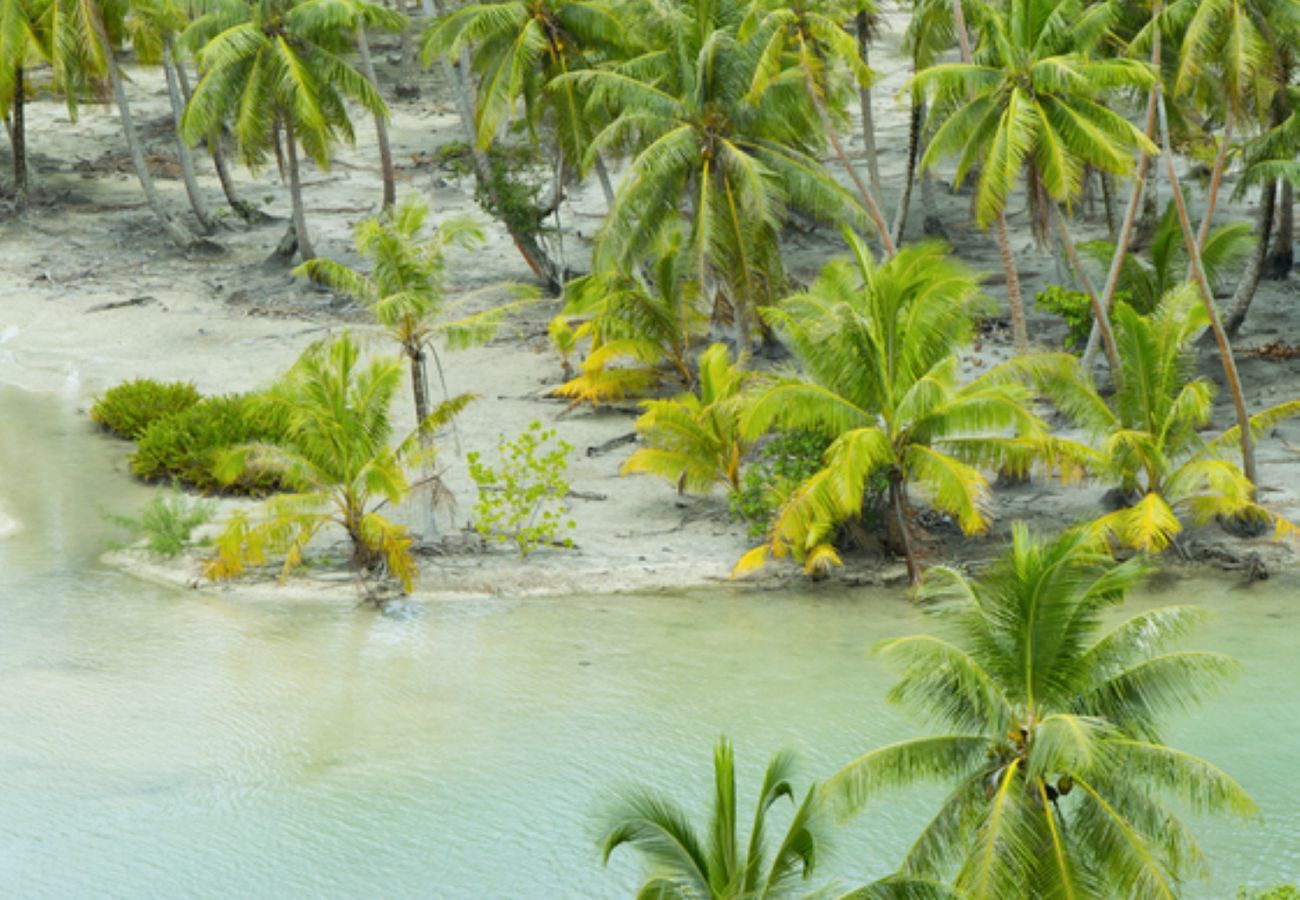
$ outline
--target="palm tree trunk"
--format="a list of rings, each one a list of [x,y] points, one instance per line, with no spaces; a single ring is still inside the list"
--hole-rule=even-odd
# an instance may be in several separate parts
[[[917,163],[919,158],[921,133],[925,115],[925,104],[920,99],[915,91],[910,91],[910,111],[909,138],[907,154],[906,174],[896,209],[892,233],[895,245],[901,245],[908,220],[913,185],[917,175]]]
[[[1109,313],[1112,306],[1133,232],[1139,206],[1143,199],[1146,179],[1150,164],[1150,155],[1143,148],[1139,155],[1133,186],[1118,237],[1115,241],[1115,248],[1101,300],[1102,307]],[[1100,340],[1100,327],[1095,319],[1081,362],[1081,369],[1090,376]],[[1154,139],[1156,128],[1157,85],[1153,85],[1149,94],[1144,132],[1148,140]],[[1157,26],[1153,36],[1152,53],[1152,69],[1158,73],[1161,65],[1161,32]],[[1159,16],[1159,4],[1152,15]]]
[[[1258,484],[1253,442],[1248,413],[1232,349],[1226,333],[1201,261],[1200,246],[1192,229],[1177,174],[1169,138],[1169,131],[1163,91],[1158,84],[1157,106],[1162,149],[1175,207],[1185,243],[1194,279],[1199,286],[1218,348],[1226,382],[1234,405],[1238,427],[1244,473],[1254,486]]]
[[[1287,277],[1294,265],[1294,187],[1290,181],[1284,180],[1280,186],[1281,194],[1275,216],[1277,231],[1269,261],[1268,268],[1271,278],[1282,279]]]
[[[285,132],[285,143],[292,209],[292,220],[297,242],[298,252],[303,261],[313,259],[315,255],[307,230],[302,196],[296,139],[292,120],[286,117],[283,121]]]
[[[1228,317],[1225,323],[1225,330],[1229,337],[1235,338],[1245,320],[1263,274],[1268,256],[1268,249],[1273,226],[1277,183],[1271,180],[1262,184],[1256,231],[1257,243],[1234,293]]]
[[[1203,219],[1197,234],[1197,244],[1199,249],[1203,251],[1209,236],[1226,162],[1227,154],[1231,139],[1234,121],[1233,115],[1230,110],[1226,117],[1223,133],[1211,175],[1207,197],[1207,204]]]
[[[883,193],[875,135],[871,85],[859,86],[859,102],[862,121],[862,131],[870,185],[876,197],[883,199]],[[855,19],[859,56],[864,66],[869,67],[870,44],[873,37],[871,18],[866,10],[862,10],[857,13]]]
[[[477,185],[490,196],[495,197],[498,193],[489,159],[478,143],[470,76],[470,63],[467,51],[463,50],[455,64],[442,59],[442,68],[452,90],[454,102],[468,140]],[[558,293],[561,283],[557,267],[537,241],[535,235],[514,228],[508,223],[504,223],[509,231],[517,249],[530,269],[550,290]],[[438,16],[445,13],[444,0],[421,0],[426,17],[432,20],[436,6]]]
[[[609,173],[602,156],[598,153],[596,153],[593,165],[608,208],[613,206],[615,194]]]
[[[968,64],[972,63],[972,55],[966,23],[962,6],[962,0],[951,0],[950,8],[961,54],[962,63]]]
[[[181,133],[181,122],[184,110],[184,105],[179,89],[172,46],[172,40],[169,36],[164,39],[162,63],[174,125],[177,149],[184,185],[191,208],[205,234],[213,234],[217,229],[211,214],[203,200],[196,178],[193,157]]]
[[[906,502],[904,496],[901,476],[893,472],[890,476],[890,503],[899,537],[899,541],[903,550],[910,583],[914,585],[920,583],[922,572],[913,548],[906,513]]]
[[[417,427],[421,426],[431,413],[430,401],[428,393],[427,358],[422,347],[413,353],[408,353],[411,364],[411,372],[412,388]],[[421,432],[421,444],[428,446],[428,437]]]
[[[12,122],[10,132],[13,161],[15,207],[20,212],[25,210],[29,204],[29,189],[27,165],[25,122],[25,74],[23,65],[19,62],[15,67],[14,84],[14,98],[12,108]]]
[[[863,182],[844,150],[829,116],[819,90],[813,78],[806,45],[800,33],[800,51],[805,87],[817,113],[822,126],[840,162],[858,191],[864,206],[875,226],[886,257],[893,257],[896,253],[896,248],[880,208],[867,185]]]
[[[999,211],[995,225],[1001,261],[1004,269],[1015,353],[1020,356],[1028,351],[1028,340],[1027,327],[1016,263],[1008,232],[1005,211]]]
[[[1088,297],[1092,309],[1094,325],[1099,328],[1110,368],[1112,378],[1118,385],[1120,377],[1120,367],[1119,358],[1106,306],[1102,303],[1094,291],[1059,206],[1053,200],[1048,210],[1056,222],[1059,237],[1080,285]]]
[[[387,212],[395,205],[395,178],[387,125],[384,114],[376,112],[374,117],[383,183],[383,197],[382,210]],[[356,39],[362,65],[362,74],[375,90],[380,90],[372,60],[366,30],[363,24],[359,20],[356,29]]]
[[[97,12],[92,15],[92,28],[107,62],[107,73],[114,96],[131,160],[147,202],[171,240],[182,250],[191,250],[197,243],[197,238],[183,225],[172,218],[165,209],[149,172],[134,126],[129,102],[106,29],[101,17]]]
[[[1099,172],[1102,190],[1104,215],[1107,227],[1108,236],[1111,241],[1115,241],[1117,236],[1116,232],[1115,211],[1114,205],[1115,193],[1114,176],[1109,172]]]

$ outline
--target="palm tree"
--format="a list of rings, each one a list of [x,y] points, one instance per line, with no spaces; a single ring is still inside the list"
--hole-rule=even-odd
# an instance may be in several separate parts
[[[535,141],[538,126],[545,118],[553,128],[560,160],[556,169],[562,173],[567,166],[582,166],[598,120],[573,82],[552,84],[552,79],[571,71],[585,69],[601,59],[617,56],[625,42],[623,26],[615,9],[607,4],[585,0],[500,0],[463,6],[436,24],[427,35],[422,55],[426,65],[434,58],[453,59],[472,46],[474,65],[480,76],[474,138],[481,149],[486,149],[522,98],[526,122]],[[599,155],[591,158],[608,202],[613,201],[613,189]]]
[[[987,4],[979,7],[979,24],[983,39],[971,63],[933,65],[917,75],[914,83],[948,105],[948,114],[932,138],[921,166],[926,167],[947,156],[957,155],[956,179],[959,183],[982,158],[976,193],[976,222],[982,227],[995,224],[1006,277],[1016,351],[1025,352],[1028,338],[1015,262],[1006,229],[1005,208],[1008,196],[1023,173],[1027,173],[1027,190],[1038,234],[1045,235],[1053,201],[1068,201],[1077,195],[1084,166],[1123,175],[1132,167],[1131,151],[1141,147],[1156,149],[1140,130],[1100,101],[1104,90],[1149,86],[1153,77],[1144,65],[1125,59],[1095,58],[1088,53],[1105,35],[1116,9],[1108,3],[1085,8],[1081,0],[1010,0],[1005,10]],[[1093,297],[1094,312],[1114,368],[1113,340],[1107,340],[1108,314]]]
[[[190,25],[192,42],[207,38],[197,55],[202,75],[184,114],[183,132],[191,142],[207,137],[223,123],[230,123],[243,161],[252,169],[260,165],[272,149],[280,147],[279,136],[282,128],[293,212],[292,226],[300,255],[306,261],[315,256],[307,230],[298,159],[299,145],[322,168],[328,167],[330,148],[337,140],[353,141],[353,132],[344,101],[350,98],[375,115],[387,115],[386,105],[371,83],[342,58],[352,32],[339,27],[326,27],[313,4],[294,5],[290,0],[260,0],[256,3],[223,4]]]
[[[402,32],[406,25],[406,17],[399,11],[365,0],[305,0],[297,6],[297,13],[305,19],[314,18],[313,27],[325,30],[335,29],[352,31],[359,55],[362,74],[375,90],[379,91],[379,84],[372,61],[368,34],[370,30],[379,29],[390,32]],[[377,143],[380,157],[383,195],[382,207],[384,211],[390,210],[396,202],[395,176],[387,126],[387,109],[374,112]]]
[[[969,338],[980,295],[976,276],[934,244],[906,247],[884,264],[876,264],[862,240],[846,232],[853,259],[830,262],[807,292],[787,299],[765,312],[769,321],[788,344],[808,376],[780,378],[755,397],[741,422],[741,434],[752,440],[773,426],[814,431],[836,437],[825,453],[824,467],[800,486],[775,516],[767,542],[746,554],[736,568],[742,573],[771,557],[792,555],[812,571],[840,562],[832,543],[841,524],[859,520],[872,478],[884,478],[888,488],[886,521],[892,544],[903,551],[913,582],[921,575],[908,524],[909,487],[923,492],[932,506],[951,515],[968,535],[986,530],[988,523],[988,483],[979,466],[1024,473],[1036,459],[1060,464],[1064,473],[1074,470],[1068,445],[1049,436],[1045,424],[1030,411],[1031,394],[1021,380],[1030,374],[1059,370],[1067,357],[1051,354],[1018,357],[963,385],[956,352]]]
[[[678,492],[707,493],[717,484],[734,491],[741,489],[740,466],[751,443],[742,436],[739,425],[744,405],[742,391],[754,376],[731,358],[725,345],[714,344],[699,356],[697,390],[672,399],[644,401],[645,411],[635,425],[647,445],[633,453],[621,470],[622,474],[655,474],[677,485]]]
[[[479,297],[476,292],[449,305],[446,286],[446,249],[452,245],[467,246],[483,239],[477,224],[463,219],[449,219],[425,236],[429,208],[422,198],[412,195],[390,213],[365,219],[355,227],[355,241],[358,252],[372,264],[368,275],[332,260],[317,257],[304,263],[294,271],[353,297],[368,306],[409,360],[416,421],[421,423],[433,413],[428,392],[427,353],[431,353],[440,377],[442,371],[433,340],[443,335],[454,348],[490,340],[506,315],[534,297],[532,290],[510,286],[518,300],[465,316],[447,315]]]
[[[1189,709],[1238,670],[1235,661],[1216,653],[1169,649],[1203,618],[1193,606],[1164,607],[1138,614],[1102,632],[1102,619],[1142,576],[1141,558],[1116,565],[1099,539],[1077,530],[1053,539],[1037,537],[1017,522],[1009,551],[983,578],[972,580],[950,568],[931,569],[921,590],[924,599],[943,602],[933,609],[942,631],[887,641],[876,650],[902,669],[888,697],[949,729],[945,734],[899,742],[867,753],[845,766],[824,788],[846,813],[859,810],[887,791],[926,782],[944,783],[951,789],[902,861],[902,874],[952,879],[957,893],[973,900],[1063,897],[1177,897],[1181,880],[1205,868],[1192,833],[1165,801],[1196,812],[1255,813],[1255,805],[1238,784],[1211,763],[1161,742],[1162,721],[1169,712]]]
[[[691,824],[686,813],[670,800],[644,789],[628,794],[611,815],[600,845],[605,863],[616,849],[626,845],[640,852],[647,865],[647,878],[635,896],[663,900],[766,900],[799,896],[830,897],[826,889],[809,894],[801,887],[812,875],[824,838],[815,785],[810,787],[773,852],[768,837],[768,814],[782,798],[797,803],[791,780],[795,759],[790,753],[775,754],[766,768],[748,841],[739,833],[734,755],[730,741],[721,737],[713,752],[714,786],[709,830],[704,835]],[[840,900],[942,900],[954,896],[942,885],[926,879],[895,876],[881,880],[843,895]]]
[[[37,3],[32,0],[0,0],[0,60],[4,61],[0,66],[0,114],[9,126],[13,162],[15,205],[20,212],[29,205],[28,169],[26,147],[25,108],[27,88],[26,83],[26,70],[33,62],[42,59],[46,54],[36,31],[36,21],[39,14]]]
[[[754,310],[782,290],[784,275],[778,251],[778,237],[791,207],[823,221],[853,216],[851,196],[834,182],[813,155],[820,141],[819,123],[803,87],[781,79],[755,100],[750,93],[761,57],[754,43],[739,41],[736,32],[747,8],[736,0],[714,0],[695,4],[647,5],[635,26],[647,49],[636,57],[609,68],[570,73],[554,79],[557,87],[571,81],[591,90],[591,102],[615,108],[618,116],[593,139],[589,154],[632,141],[638,149],[597,237],[593,261],[595,271],[629,271],[657,246],[662,231],[678,218],[681,204],[686,203],[694,277],[718,308],[731,310],[740,348],[747,346]]]
[[[407,471],[430,463],[436,450],[423,438],[446,426],[474,397],[464,393],[441,404],[395,447],[391,446],[390,406],[402,373],[398,359],[377,359],[363,366],[357,344],[345,333],[333,342],[309,347],[272,397],[288,414],[291,447],[252,444],[231,451],[220,465],[220,476],[233,480],[249,465],[276,472],[293,492],[274,496],[253,512],[239,510],[229,519],[205,571],[213,579],[236,577],[249,565],[263,564],[268,553],[283,553],[283,571],[286,575],[301,563],[308,544],[326,525],[341,527],[351,543],[351,565],[362,573],[384,568],[409,592],[417,575],[406,528],[379,514],[382,505],[399,503],[414,489]],[[424,481],[437,486],[436,475]]]
[[[1106,401],[1083,378],[1049,382],[1046,386],[1063,410],[1102,444],[1092,464],[1097,476],[1117,486],[1130,504],[1095,521],[1091,527],[1139,550],[1160,550],[1176,539],[1185,516],[1200,525],[1217,517],[1273,520],[1280,535],[1294,530],[1290,523],[1259,506],[1253,499],[1254,486],[1236,463],[1226,458],[1237,438],[1234,429],[1207,443],[1199,434],[1211,417],[1214,386],[1204,378],[1194,378],[1188,351],[1195,336],[1206,326],[1209,317],[1193,286],[1186,285],[1167,294],[1152,313],[1145,317],[1127,304],[1116,308],[1117,337],[1124,371],[1114,394]],[[1291,401],[1261,412],[1250,420],[1256,435],[1268,433],[1281,419],[1300,413],[1300,401]]]
[[[570,330],[557,327],[552,336],[575,346],[586,339],[589,346],[579,374],[555,390],[555,394],[579,403],[597,404],[632,396],[641,396],[666,381],[686,390],[693,388],[696,380],[694,346],[707,329],[707,316],[700,306],[699,285],[684,273],[690,266],[689,254],[682,252],[685,236],[679,228],[665,234],[645,280],[620,272],[599,273],[576,279],[567,285],[568,303],[560,318]]]
[[[840,23],[848,17],[849,9],[846,5],[811,4],[803,0],[753,0],[751,11],[740,27],[740,38],[745,41],[752,30],[763,46],[760,61],[755,70],[750,93],[752,98],[758,99],[785,70],[784,57],[792,52],[810,102],[817,114],[823,131],[842,166],[855,186],[864,207],[874,224],[886,256],[891,256],[897,251],[873,190],[864,183],[841,145],[827,103],[827,95],[832,93],[830,65],[837,62],[850,72],[860,88],[869,85],[874,76],[861,57],[860,47],[844,30]]]

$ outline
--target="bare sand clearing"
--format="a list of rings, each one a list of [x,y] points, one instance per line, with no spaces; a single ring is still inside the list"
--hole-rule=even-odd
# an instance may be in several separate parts
[[[253,229],[234,218],[215,237],[225,254],[187,259],[176,253],[144,204],[134,177],[121,163],[126,153],[114,108],[85,107],[74,124],[61,104],[46,96],[28,107],[29,139],[40,202],[24,219],[1,222],[0,382],[73,395],[84,405],[110,385],[134,377],[189,380],[207,392],[245,390],[270,381],[310,343],[346,328],[376,334],[364,311],[264,263],[290,215],[287,189],[272,166],[254,176],[235,168],[241,192],[278,220]],[[458,504],[451,523],[440,521],[444,553],[425,557],[419,595],[444,597],[637,590],[725,582],[733,564],[750,545],[743,525],[729,520],[724,497],[682,498],[659,479],[618,477],[629,445],[603,452],[595,448],[632,431],[635,409],[575,410],[545,396],[560,381],[560,365],[545,339],[545,323],[557,309],[553,301],[536,305],[487,347],[443,355],[448,390],[482,395],[458,420],[461,447],[487,450],[539,419],[576,447],[570,470],[571,488],[589,498],[571,500],[576,550],[543,549],[522,563],[504,546],[483,550],[463,531],[475,499],[464,460],[448,445],[441,464]],[[506,233],[477,210],[470,181],[426,163],[435,148],[464,137],[439,79],[433,72],[419,74],[420,99],[388,97],[392,110],[391,136],[402,192],[419,191],[429,200],[436,220],[469,212],[484,222],[489,240],[479,248],[452,252],[451,278],[458,292],[530,277]],[[363,116],[356,117],[357,147],[341,149],[329,171],[306,170],[305,198],[317,253],[354,264],[350,229],[378,209],[381,191],[373,133]],[[995,490],[993,534],[969,540],[940,523],[925,544],[930,559],[993,557],[1014,518],[1054,527],[1098,513],[1103,490],[1095,485],[1062,486],[1038,480]],[[896,48],[905,21],[896,15],[872,63],[881,70],[874,101],[886,202],[891,209],[906,172],[907,116],[897,96],[909,73]],[[1300,516],[1299,422],[1289,422],[1259,444],[1263,500],[1282,513]],[[994,239],[966,225],[969,197],[940,184],[936,192],[948,238],[961,258],[990,275],[989,292],[1003,297]],[[1238,345],[1243,351],[1300,332],[1295,280],[1265,282]],[[171,155],[166,92],[159,72],[130,69],[133,108],[153,153]],[[1242,353],[1240,363],[1252,410],[1300,394],[1300,360],[1268,361]],[[605,204],[594,181],[574,191],[562,208],[567,261],[581,268]],[[238,583],[239,593],[354,597],[348,576],[322,567],[281,585],[268,576]],[[807,279],[843,248],[832,229],[789,234],[786,257],[793,277]],[[1196,532],[1192,544],[1237,558],[1256,552],[1272,566],[1291,564],[1292,550],[1263,538],[1241,540],[1212,527]],[[1020,203],[1011,218],[1028,298],[1050,281],[1068,283],[1054,260],[1032,248]],[[166,565],[121,552],[108,558],[146,577],[200,586],[197,555]],[[850,558],[841,578],[856,582],[900,579],[901,565],[864,553]],[[964,355],[966,370],[976,373],[1009,355],[1006,335],[993,334]],[[1051,314],[1033,313],[1030,332],[1042,347],[1058,348],[1064,327]],[[182,184],[160,177],[159,187],[173,212],[187,212]],[[222,195],[207,159],[199,159],[200,181],[214,208]],[[758,580],[770,584],[801,577],[792,566],[776,564]],[[1251,217],[1251,203],[1220,203],[1220,220]],[[1232,423],[1229,401],[1221,391],[1214,421],[1221,427]],[[390,69],[380,80],[391,87],[396,48],[379,48]],[[1203,353],[1201,370],[1220,381],[1217,357]],[[916,197],[908,236],[920,237],[922,213]],[[855,130],[849,148],[860,155],[863,143]],[[407,510],[406,518],[422,528],[423,515]],[[1103,223],[1093,222],[1090,237],[1102,235]],[[400,423],[414,420],[403,402]]]

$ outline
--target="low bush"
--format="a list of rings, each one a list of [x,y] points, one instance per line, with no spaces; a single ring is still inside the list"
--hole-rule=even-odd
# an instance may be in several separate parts
[[[94,402],[89,414],[91,419],[113,434],[127,439],[139,440],[154,422],[183,411],[199,403],[202,397],[192,384],[181,382],[161,382],[150,379],[138,379],[115,386]]]
[[[765,535],[774,514],[797,486],[821,469],[823,455],[831,441],[819,433],[807,431],[789,431],[781,433],[763,446],[756,460],[745,470],[740,489],[728,492],[729,507],[733,517],[747,522],[749,536],[755,540]]]
[[[194,529],[211,522],[216,512],[213,502],[191,498],[177,490],[160,492],[142,507],[138,517],[109,516],[111,520],[129,531],[133,540],[145,539],[147,548],[151,553],[168,558],[178,556],[190,542]]]
[[[1093,318],[1090,299],[1085,292],[1065,288],[1058,285],[1051,285],[1036,295],[1035,304],[1056,314],[1063,318],[1067,326],[1067,334],[1063,345],[1066,350],[1082,349],[1086,345],[1091,331]],[[1132,305],[1131,292],[1121,290],[1116,292],[1112,309],[1120,304]]]
[[[570,488],[566,479],[569,455],[574,448],[565,441],[555,441],[555,430],[544,430],[540,422],[534,421],[515,441],[501,440],[498,445],[499,462],[495,467],[486,464],[478,452],[467,453],[470,475],[480,490],[475,509],[475,527],[484,538],[501,542],[513,542],[522,559],[541,545],[573,546],[568,533],[576,526],[565,511],[564,500]]]
[[[279,476],[269,469],[250,466],[233,481],[227,484],[218,479],[215,469],[223,453],[240,445],[258,443],[285,445],[288,441],[288,412],[284,407],[273,404],[264,395],[249,393],[208,397],[176,414],[154,422],[140,439],[137,451],[130,459],[131,473],[146,481],[171,481],[207,493],[226,493],[262,495],[284,488]]]

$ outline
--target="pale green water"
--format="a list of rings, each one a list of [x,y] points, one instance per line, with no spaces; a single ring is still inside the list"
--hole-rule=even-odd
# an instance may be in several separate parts
[[[537,898],[626,896],[638,869],[630,856],[601,869],[594,845],[599,812],[615,787],[632,783],[661,784],[689,805],[704,798],[711,741],[722,731],[736,740],[748,789],[769,754],[783,745],[800,751],[804,777],[826,777],[859,751],[923,731],[881,701],[890,674],[863,652],[877,639],[918,630],[918,618],[899,596],[882,592],[588,598],[450,603],[400,621],[341,606],[257,602],[156,588],[103,569],[95,561],[108,531],[95,506],[128,512],[149,495],[125,478],[121,446],[95,435],[62,399],[0,391],[0,508],[22,520],[22,531],[0,542],[0,895],[20,897],[366,897]],[[1176,582],[1138,602],[1199,601],[1219,614],[1200,644],[1229,651],[1248,664],[1247,675],[1202,715],[1176,723],[1171,742],[1221,763],[1251,790],[1266,812],[1262,823],[1209,822],[1198,827],[1216,877],[1188,895],[1230,898],[1237,884],[1300,878],[1300,804],[1292,780],[1300,760],[1300,608],[1294,579],[1276,579],[1245,591],[1217,581]],[[853,882],[889,871],[923,819],[929,797],[912,796],[880,808],[837,835],[836,853],[823,872]]]

